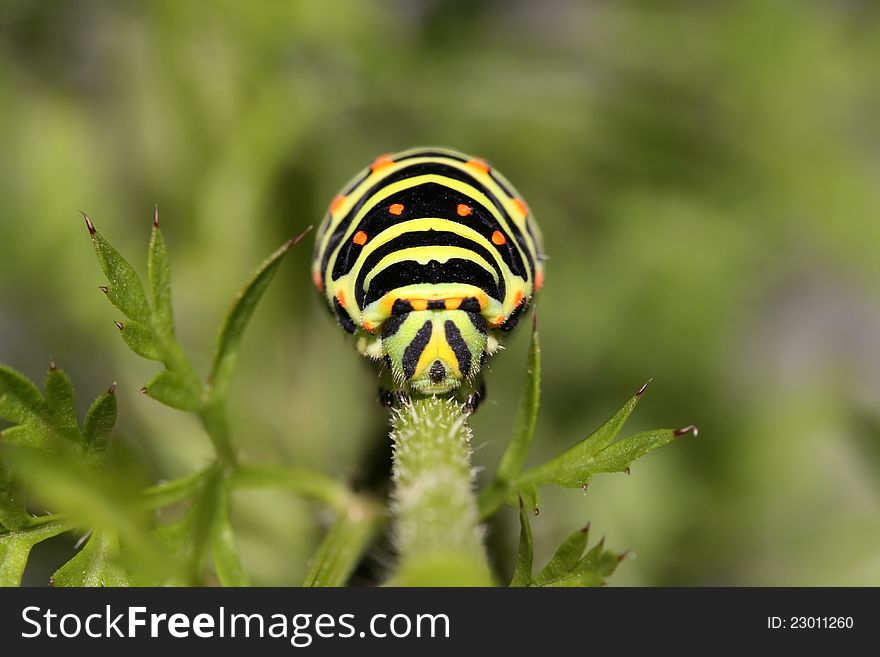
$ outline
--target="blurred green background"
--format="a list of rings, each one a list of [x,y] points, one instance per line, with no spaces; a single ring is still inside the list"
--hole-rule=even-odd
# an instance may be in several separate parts
[[[293,234],[319,221],[336,189],[377,154],[417,145],[444,145],[485,157],[519,187],[543,228],[549,261],[539,315],[544,354],[544,401],[532,463],[556,454],[595,428],[649,377],[655,379],[628,429],[699,424],[699,438],[685,438],[637,463],[630,475],[597,476],[588,491],[546,490],[534,529],[540,563],[566,535],[589,519],[611,547],[635,552],[612,579],[612,585],[880,585],[880,8],[875,2],[842,2],[421,2],[145,2],[4,0],[0,10],[0,359],[40,381],[51,354],[70,373],[80,394],[80,408],[114,380],[119,382],[120,438],[142,456],[151,479],[179,476],[208,462],[211,446],[195,420],[136,393],[157,368],[127,351],[111,321],[120,318],[96,287],[103,281],[78,210],[87,210],[103,233],[139,266],[144,263],[153,204],[158,203],[172,260],[178,333],[203,372],[207,369],[217,327],[235,291],[264,256]],[[238,446],[249,460],[305,465],[352,477],[383,428],[384,415],[374,400],[376,378],[329,318],[309,283],[310,244],[292,252],[249,328],[229,410]],[[249,493],[235,497],[235,520],[246,569],[257,584],[297,584],[321,530],[312,508],[283,494]],[[520,331],[490,364],[488,401],[474,418],[477,465],[491,471],[509,435],[526,356],[527,331]],[[69,541],[35,551],[34,584],[71,554]],[[514,551],[516,528],[512,512],[495,529],[494,543]]]

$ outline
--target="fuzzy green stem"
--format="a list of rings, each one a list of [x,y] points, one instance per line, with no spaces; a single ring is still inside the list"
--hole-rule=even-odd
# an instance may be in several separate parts
[[[391,437],[394,443],[393,476],[395,484],[392,500],[395,536],[401,562],[394,584],[418,586],[444,585],[448,586],[487,585],[492,584],[484,546],[474,489],[474,475],[471,465],[471,432],[461,405],[451,400],[429,397],[415,399],[393,417]]]

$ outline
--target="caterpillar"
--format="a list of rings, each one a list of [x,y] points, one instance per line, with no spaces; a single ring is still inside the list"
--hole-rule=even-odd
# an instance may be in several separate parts
[[[417,148],[381,155],[355,176],[333,199],[317,231],[312,262],[312,281],[344,330],[357,336],[357,351],[373,360],[382,362],[396,394],[461,394],[474,408],[481,395],[481,372],[485,359],[500,350],[500,335],[513,329],[544,282],[544,262],[540,231],[524,201],[507,179],[485,161],[447,148]]]

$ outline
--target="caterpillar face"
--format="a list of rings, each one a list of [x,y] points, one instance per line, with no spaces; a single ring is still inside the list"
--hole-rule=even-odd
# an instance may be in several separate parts
[[[362,354],[386,363],[399,389],[426,394],[446,394],[475,379],[486,357],[498,349],[497,332],[512,330],[544,280],[540,234],[524,202],[510,184],[484,161],[442,148],[420,148],[378,157],[334,198],[316,235],[312,269],[313,281],[344,330],[359,335],[358,346]]]

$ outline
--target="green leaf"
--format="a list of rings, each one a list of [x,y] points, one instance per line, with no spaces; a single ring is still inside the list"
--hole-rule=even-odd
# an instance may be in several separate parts
[[[635,395],[629,399],[621,409],[585,440],[575,448],[585,454],[595,454],[611,443],[618,435],[651,381],[645,383]]]
[[[541,352],[536,322],[533,315],[532,335],[524,387],[521,395],[512,438],[500,462],[497,477],[504,481],[511,481],[521,472],[534,437],[540,403]]]
[[[547,586],[569,575],[581,558],[588,543],[589,531],[589,524],[587,526],[575,532],[565,540],[545,567],[533,580],[533,586]]]
[[[61,520],[40,524],[26,529],[0,534],[0,587],[19,586],[32,548],[38,543],[58,535],[72,528],[72,522]]]
[[[124,487],[129,482],[120,482],[110,478],[108,473],[84,464],[78,456],[67,450],[42,450],[27,448],[4,446],[0,455],[17,481],[25,481],[38,497],[38,502],[55,512],[62,512],[80,527],[115,529],[127,543],[148,551],[150,542],[146,529],[146,519],[139,510],[138,499],[135,492]]]
[[[117,403],[114,386],[95,400],[87,412],[83,424],[83,435],[86,446],[95,453],[103,452],[106,448],[111,432],[115,425],[117,417]]]
[[[0,365],[0,418],[8,420],[17,424],[23,424],[34,417],[42,419],[48,411],[46,404],[40,392],[34,384],[24,375],[9,367]]]
[[[73,386],[67,374],[58,368],[53,361],[47,373],[44,386],[45,390],[45,399],[48,409],[50,422],[57,428],[60,433],[73,442],[78,442],[81,437],[75,411],[75,399]]]
[[[31,421],[26,423],[8,428],[0,432],[0,439],[7,445],[19,447],[48,448],[53,445],[53,439],[54,435],[45,423],[35,421]]]
[[[624,407],[590,436],[561,455],[542,465],[529,470],[518,477],[516,482],[519,487],[534,487],[549,483],[554,483],[564,487],[582,487],[588,484],[593,474],[601,472],[613,472],[626,471],[632,462],[650,451],[669,443],[676,437],[689,432],[696,434],[696,427],[690,426],[679,430],[661,429],[644,432],[613,442],[644,391],[644,386]]]
[[[192,506],[183,520],[160,527],[155,533],[168,557],[169,561],[163,571],[155,573],[153,578],[137,584],[164,585],[192,585],[202,583],[202,578],[208,555],[208,550],[212,548],[224,492],[222,468],[216,465],[194,476],[185,478],[180,482],[186,481],[185,489],[193,493]],[[194,488],[190,487],[197,479],[199,484]]]
[[[305,236],[309,229],[288,241],[265,260],[252,276],[239,293],[224,321],[218,339],[209,380],[212,387],[212,397],[225,400],[234,370],[243,333],[259,301],[265,292],[287,252]]]
[[[679,430],[663,429],[641,432],[620,440],[604,449],[594,457],[591,467],[593,472],[623,472],[627,470],[632,462],[651,451],[667,444],[683,433],[696,432],[696,427],[687,427]]]
[[[235,545],[235,540],[229,514],[229,501],[227,492],[223,490],[220,494],[220,504],[218,509],[212,544],[214,568],[217,576],[222,585],[228,587],[242,587],[251,585],[242,567]]]
[[[17,530],[24,528],[30,524],[32,519],[26,509],[24,495],[20,487],[12,478],[6,465],[0,460],[0,529]]]
[[[606,578],[612,574],[626,554],[613,553],[604,549],[604,538],[585,554],[583,553],[588,543],[590,525],[576,532],[566,539],[543,570],[534,579],[531,586],[542,587],[587,587],[604,585]]]
[[[130,349],[136,354],[151,360],[163,360],[165,354],[162,345],[157,338],[150,327],[137,321],[130,321],[123,324],[120,333],[123,340]]]
[[[166,370],[157,374],[141,391],[152,398],[168,406],[187,411],[198,411],[203,407],[203,403],[198,392],[193,390],[187,379],[177,373]]]
[[[83,213],[100,265],[110,284],[106,292],[108,299],[131,320],[146,324],[150,321],[150,308],[139,277],[131,265],[105,239],[95,228],[89,216]]]
[[[529,514],[521,497],[520,499],[519,510],[520,524],[521,530],[519,542],[519,546],[515,569],[509,587],[522,587],[529,586],[532,578],[533,558],[533,542],[531,529],[530,525]]]
[[[158,216],[158,207],[154,211],[153,227],[148,252],[148,276],[153,305],[154,326],[161,335],[170,337],[174,334],[171,294],[170,268],[165,240],[159,227]]]
[[[130,585],[129,578],[118,560],[119,550],[118,537],[110,529],[92,533],[81,550],[77,554],[54,573],[51,582],[55,587],[121,587]]]

